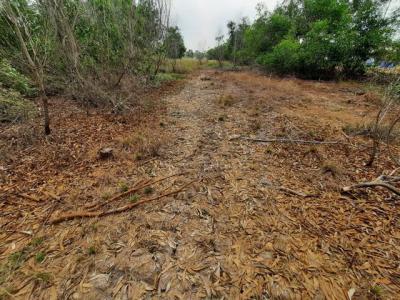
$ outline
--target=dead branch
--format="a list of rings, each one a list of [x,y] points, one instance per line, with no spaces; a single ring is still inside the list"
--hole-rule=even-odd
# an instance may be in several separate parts
[[[129,196],[138,191],[151,185],[153,185],[174,177],[185,175],[188,173],[186,172],[182,173],[180,173],[171,175],[164,177],[152,182],[150,182],[150,180],[145,181],[142,185],[142,181],[141,181],[131,189],[123,193],[117,195],[113,197],[107,201],[101,203],[97,203],[86,206],[87,209],[98,209],[105,206],[122,198]]]
[[[399,189],[393,185],[393,183],[400,182],[400,177],[398,177],[390,175],[389,176],[385,175],[380,176],[374,180],[369,182],[365,182],[346,187],[345,187],[341,190],[344,192],[349,192],[352,190],[362,188],[378,187],[382,187],[387,189],[395,194],[400,196],[400,189]]]
[[[310,140],[290,139],[285,139],[269,138],[261,139],[242,137],[237,137],[229,139],[231,140],[240,139],[248,141],[264,143],[284,143],[303,144],[324,145],[335,145],[339,144],[345,145],[349,144],[344,142],[338,141],[322,141]]]
[[[49,224],[58,224],[67,221],[80,218],[80,219],[87,218],[91,218],[107,216],[120,213],[125,212],[145,203],[158,200],[162,198],[177,194],[184,190],[187,187],[195,182],[197,180],[194,180],[184,185],[178,189],[174,191],[166,193],[162,195],[152,198],[145,199],[119,208],[101,212],[87,212],[89,211],[74,212],[69,214],[63,215],[59,217],[49,221]]]

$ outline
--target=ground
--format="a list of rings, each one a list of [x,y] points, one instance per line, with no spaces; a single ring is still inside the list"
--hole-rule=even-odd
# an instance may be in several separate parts
[[[36,146],[17,145],[19,152],[7,154],[1,169],[1,210],[0,279],[2,296],[20,299],[352,299],[396,299],[400,293],[400,220],[399,199],[380,189],[361,190],[343,195],[341,188],[361,181],[373,179],[382,173],[394,170],[395,166],[383,151],[374,167],[365,168],[370,142],[364,137],[352,137],[349,130],[369,121],[377,111],[375,96],[358,83],[318,82],[268,77],[251,71],[230,72],[198,71],[159,93],[149,93],[147,109],[124,116],[100,114],[85,115],[81,110],[71,111],[70,104],[53,100],[53,111],[60,113],[54,120],[54,136],[26,142]],[[268,137],[341,142],[333,145],[308,145],[254,142],[244,138],[263,138]],[[97,151],[103,147],[112,147],[114,155],[110,160],[99,160]],[[93,212],[85,218],[73,218],[75,212]],[[58,217],[70,216],[72,220],[57,222]],[[96,217],[97,211],[109,214]]]

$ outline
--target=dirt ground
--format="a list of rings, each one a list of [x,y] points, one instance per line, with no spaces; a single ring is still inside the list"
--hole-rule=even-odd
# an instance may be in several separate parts
[[[367,138],[349,135],[349,129],[368,122],[377,110],[376,96],[357,83],[339,83],[270,78],[253,72],[222,72],[211,70],[197,73],[162,93],[149,94],[154,98],[147,110],[124,116],[96,114],[88,116],[60,105],[60,117],[55,120],[54,136],[29,142],[34,146],[18,145],[19,152],[8,154],[0,170],[0,226],[0,294],[2,298],[19,299],[398,299],[400,292],[400,199],[381,189],[364,189],[345,194],[341,193],[341,187],[375,178],[396,168],[384,150],[374,167],[365,168],[370,144]],[[308,145],[254,142],[242,138],[263,138],[267,137],[342,142],[334,145]],[[97,151],[103,147],[113,147],[114,157],[108,160],[98,160]],[[73,220],[56,222],[62,216]],[[79,214],[86,218],[73,218]]]

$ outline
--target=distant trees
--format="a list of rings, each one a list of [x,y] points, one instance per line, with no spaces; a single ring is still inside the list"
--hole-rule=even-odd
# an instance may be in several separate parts
[[[194,54],[194,57],[198,60],[199,64],[202,64],[203,63],[203,59],[207,57],[206,53],[202,51],[196,50]]]
[[[356,1],[340,0],[284,0],[273,12],[269,12],[262,6],[258,6],[258,16],[251,26],[245,19],[239,24],[232,22],[228,23],[229,36],[224,45],[225,49],[225,59],[229,59],[235,63],[256,63],[269,71],[284,74],[295,74],[309,78],[330,78],[340,75],[352,77],[364,74],[365,70],[365,61],[370,58],[396,57],[398,46],[393,40],[393,33],[399,24],[399,11],[387,12],[391,0],[360,0]],[[209,50],[209,56],[216,58],[216,48]]]
[[[147,79],[153,78],[166,56],[173,59],[182,57],[185,52],[183,40],[178,28],[169,26],[170,8],[168,0],[89,0],[85,1],[67,0],[0,0],[0,57],[11,65],[16,71],[29,78],[38,91],[43,103],[45,132],[50,133],[49,117],[47,105],[47,93],[66,92],[86,106],[93,105],[106,105],[119,106],[123,98],[116,90],[124,76],[141,76]]]
[[[190,49],[186,51],[185,56],[190,58],[194,58],[194,54],[193,50],[190,50]]]

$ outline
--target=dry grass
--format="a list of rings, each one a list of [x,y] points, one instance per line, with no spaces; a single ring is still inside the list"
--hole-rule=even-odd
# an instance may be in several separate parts
[[[156,129],[143,129],[134,133],[124,137],[118,138],[118,142],[120,143],[124,150],[130,153],[134,153],[135,159],[140,160],[147,158],[155,157],[159,155],[160,148],[165,141],[166,137],[159,134]]]
[[[228,94],[229,95],[224,95],[226,94],[219,96],[217,103],[222,107],[231,107],[235,104],[235,100],[233,96]]]

